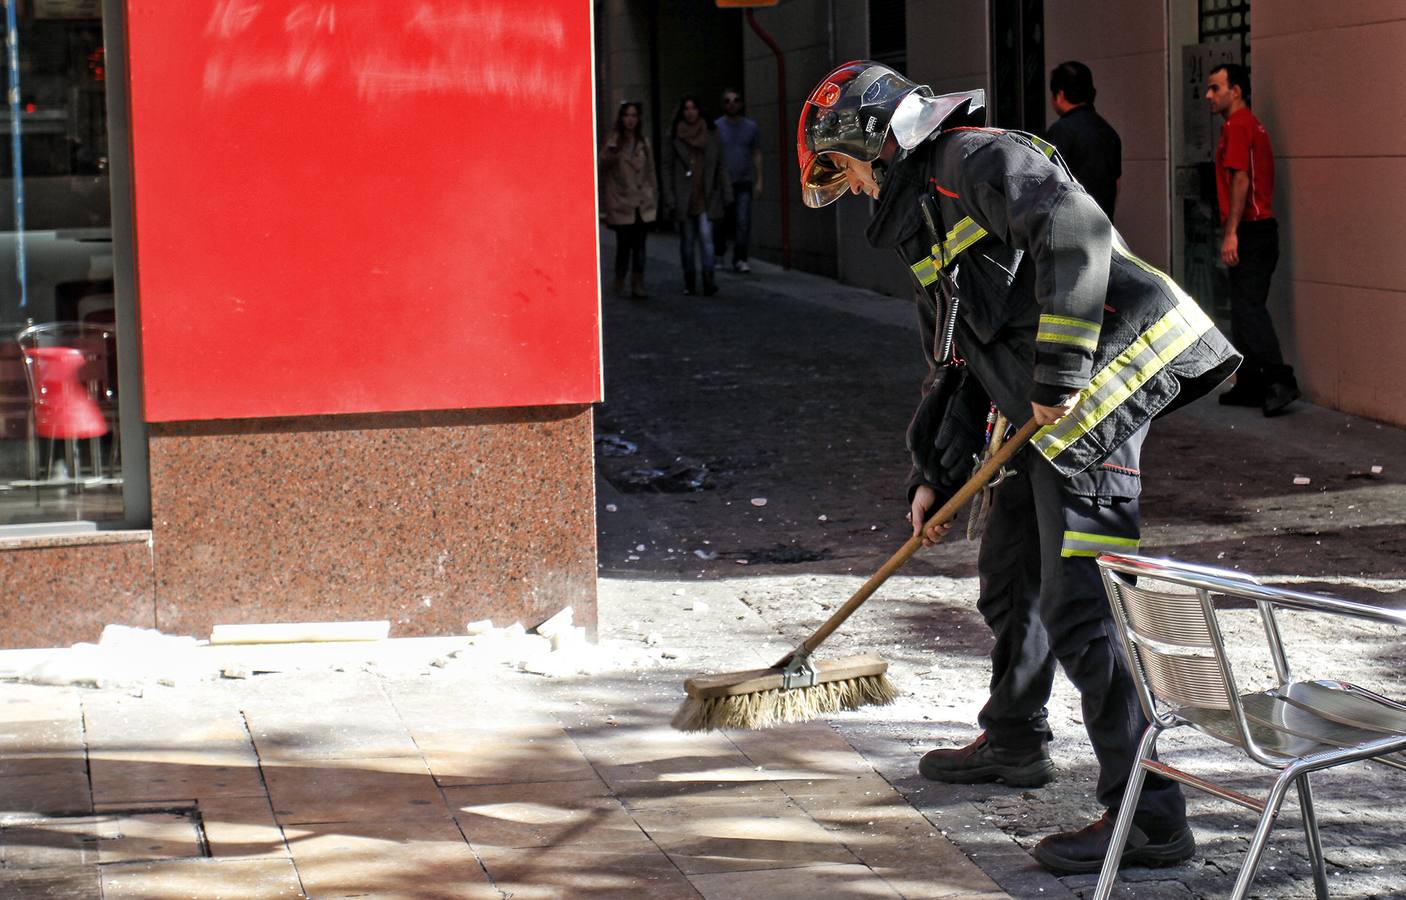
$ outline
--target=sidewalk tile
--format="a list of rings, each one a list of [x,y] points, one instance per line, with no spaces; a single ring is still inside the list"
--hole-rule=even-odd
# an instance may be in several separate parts
[[[51,868],[97,864],[97,826],[91,817],[42,820],[0,827],[0,855],[5,869],[34,868]],[[9,896],[1,892],[0,896]]]
[[[0,754],[30,757],[46,755],[62,755],[65,751],[81,750],[84,746],[84,733],[81,716],[71,719],[32,719],[17,721],[4,721],[0,726]]]
[[[94,751],[90,757],[91,784],[94,800],[99,803],[156,800],[191,800],[217,796],[262,796],[265,792],[256,757],[246,743],[244,748],[223,749],[215,746],[204,752],[191,750],[130,753],[111,750]]]
[[[90,900],[102,896],[101,881],[101,871],[97,866],[83,865],[36,869],[0,869],[0,896],[12,898],[44,898],[48,900]]]
[[[282,830],[276,823],[268,797],[261,795],[244,797],[221,795],[198,798],[198,806],[211,856],[218,858],[286,858],[289,854]]]
[[[305,891],[314,898],[373,897],[396,897],[479,898],[497,900],[501,895],[492,886],[475,855],[450,817],[440,819],[331,823],[288,828],[288,842]]]
[[[830,864],[778,870],[747,871],[689,875],[689,879],[706,900],[810,900],[821,897],[831,900],[842,898],[857,898],[896,897],[901,896],[882,879],[865,866],[857,864]]]
[[[105,866],[101,868],[103,900],[237,900],[270,900],[304,897],[296,872],[290,860],[228,860],[198,859]]]
[[[61,750],[0,752],[0,778],[27,775],[40,775],[55,776],[83,774],[86,778],[87,766],[84,750],[80,747]]]
[[[461,735],[437,734],[417,734],[415,738],[430,770],[440,785],[496,784],[522,782],[569,781],[595,778],[595,771],[564,731],[558,728],[555,734],[515,741],[478,740],[464,741]]]
[[[554,847],[549,854],[535,849],[480,848],[479,852],[488,873],[500,891],[516,900],[570,900],[577,897],[649,898],[653,900],[697,900],[698,892],[662,852],[646,842],[639,849],[617,848]]]
[[[511,848],[552,847],[554,853],[564,845],[596,847],[602,845],[645,845],[650,842],[630,815],[599,779],[589,781],[479,786],[447,787],[444,793],[465,836],[477,848],[495,847]]]
[[[165,812],[151,812],[120,815],[96,815],[98,843],[98,860],[99,864],[193,858],[203,856],[194,816]]]
[[[276,817],[282,825],[443,815],[445,810],[443,798],[421,759],[413,758],[342,759],[304,760],[297,763],[265,764],[263,770]]]
[[[839,841],[800,809],[792,804],[759,807],[752,803],[732,805],[718,804],[670,811],[642,810],[635,814],[638,824],[685,874],[762,869],[794,868],[827,863],[856,863],[856,858]]]
[[[872,773],[874,769],[843,737],[824,724],[813,724],[805,726],[769,729],[757,731],[740,730],[727,733],[738,749],[755,763],[769,769],[801,770],[814,776],[860,775]]]
[[[91,812],[92,808],[87,779],[84,773],[71,771],[58,774],[8,776],[0,779],[0,824],[32,818],[36,815],[82,814]]]
[[[783,789],[785,782],[779,783],[765,780],[751,781],[701,781],[626,781],[617,783],[612,787],[626,807],[633,810],[669,810],[690,808],[719,803],[727,804],[756,803],[765,808],[777,808],[785,804],[788,798]]]

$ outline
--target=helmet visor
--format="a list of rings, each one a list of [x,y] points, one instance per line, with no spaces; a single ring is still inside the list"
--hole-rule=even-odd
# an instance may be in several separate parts
[[[848,189],[848,180],[843,169],[835,160],[835,154],[828,153],[818,154],[808,151],[809,160],[802,159],[802,199],[806,206],[813,208],[823,207],[833,202],[846,193]]]

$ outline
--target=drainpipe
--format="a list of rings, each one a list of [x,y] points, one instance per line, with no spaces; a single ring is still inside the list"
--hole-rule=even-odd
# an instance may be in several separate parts
[[[789,186],[787,159],[790,137],[787,126],[786,75],[784,54],[780,46],[755,20],[752,9],[748,8],[745,12],[746,21],[759,38],[772,50],[777,59],[778,123],[778,185],[780,208],[782,269],[791,269]]]

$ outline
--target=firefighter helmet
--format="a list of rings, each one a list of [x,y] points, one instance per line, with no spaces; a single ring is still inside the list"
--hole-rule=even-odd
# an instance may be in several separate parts
[[[931,91],[914,83],[887,66],[866,59],[844,64],[827,75],[811,93],[803,106],[798,126],[797,145],[803,200],[809,207],[823,207],[845,193],[847,185],[843,170],[827,158],[827,154],[837,153],[861,162],[871,162],[879,157],[889,132],[890,120],[902,99],[916,90]]]
[[[890,68],[877,62],[859,60],[844,64],[825,77],[804,104],[799,121],[797,139],[803,199],[807,206],[822,207],[840,197],[848,187],[844,172],[830,157],[835,153],[863,162],[873,162],[879,157],[890,132],[903,150],[911,150],[945,125],[985,125],[984,91],[976,90],[935,96],[929,86],[916,84]]]

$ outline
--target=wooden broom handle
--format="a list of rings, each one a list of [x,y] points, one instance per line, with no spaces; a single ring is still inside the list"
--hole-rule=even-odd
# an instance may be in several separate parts
[[[921,529],[896,552],[824,623],[802,643],[801,648],[812,653],[895,572],[921,548],[923,535]],[[1041,426],[1032,417],[984,463],[977,471],[928,521],[950,522],[969,501],[986,486],[1003,465],[1015,455]]]

